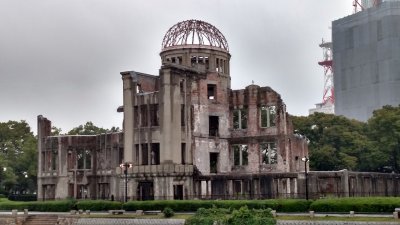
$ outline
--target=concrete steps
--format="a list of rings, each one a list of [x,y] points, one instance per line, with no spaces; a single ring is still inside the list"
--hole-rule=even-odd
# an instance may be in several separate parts
[[[58,216],[56,215],[31,215],[27,217],[27,218],[23,224],[24,225],[53,225],[57,224]]]

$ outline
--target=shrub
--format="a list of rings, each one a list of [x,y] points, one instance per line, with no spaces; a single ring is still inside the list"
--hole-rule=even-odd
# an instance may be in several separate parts
[[[247,225],[245,224],[254,225],[276,225],[276,220],[272,216],[270,209],[261,209],[257,210],[253,209],[249,209],[246,205],[237,210],[236,209],[232,211],[228,209],[217,208],[215,207],[208,209],[203,208],[198,210],[194,216],[186,220],[186,225],[211,225],[216,224],[223,225]]]
[[[369,198],[349,198],[327,199],[323,199],[317,200],[311,204],[310,209],[319,212],[347,212],[351,211],[360,212],[372,212],[376,213],[383,212],[389,212],[387,213],[393,212],[395,208],[400,206],[400,198],[390,197],[371,197]]]
[[[66,212],[70,210],[73,205],[73,201],[65,200],[59,201],[55,201],[33,202],[18,202],[6,200],[2,201],[0,201],[0,210],[10,210],[15,209],[20,210],[27,209],[31,211],[50,212]]]
[[[165,209],[164,207],[163,213],[165,218],[169,218],[173,216],[174,216],[174,212],[171,208],[167,207]]]
[[[201,208],[210,208],[214,205],[218,208],[235,209],[239,209],[243,206],[246,206],[250,209],[262,209],[271,208],[281,212],[307,212],[312,201],[300,200],[290,200],[292,199],[278,200],[272,199],[270,200],[165,200],[143,201],[130,201],[124,204],[123,207],[124,209],[129,211],[142,210],[162,210],[167,207],[168,207],[177,212],[191,212],[196,211]]]
[[[246,224],[253,225],[275,225],[277,221],[273,218],[271,213],[269,209],[265,210],[249,210],[247,206],[243,206],[239,210],[235,210],[232,212],[232,216],[229,216],[226,220],[225,224],[234,225],[242,225]]]
[[[104,200],[81,200],[76,203],[77,209],[85,210],[98,211],[105,211],[115,209],[121,209],[122,207],[122,203],[120,202]]]
[[[186,220],[185,225],[213,225],[215,221],[218,224],[223,224],[226,219],[226,215],[230,214],[232,212],[230,210],[221,208],[216,208],[214,205],[213,207],[208,209],[202,208],[198,209],[195,215],[191,217]]]
[[[25,194],[21,195],[9,195],[8,198],[9,200],[14,201],[37,201],[37,195],[33,194]]]

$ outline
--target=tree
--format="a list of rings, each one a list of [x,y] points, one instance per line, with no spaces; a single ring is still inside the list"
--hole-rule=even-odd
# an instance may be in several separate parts
[[[368,137],[372,140],[373,146],[368,153],[364,160],[374,167],[370,168],[382,172],[400,172],[400,107],[385,106],[381,109],[373,111],[373,115],[368,121]]]
[[[28,124],[23,120],[19,122],[17,121],[0,122],[0,180],[5,189],[4,191],[8,193],[13,192],[17,193],[26,192],[34,192],[36,189],[37,154],[37,141],[32,132]],[[6,171],[2,170],[6,167]]]
[[[74,128],[68,132],[68,135],[94,135],[104,133],[108,132],[107,131],[107,130],[103,128],[100,128],[94,125],[93,122],[88,121],[85,125],[81,125],[77,127]]]
[[[61,135],[62,129],[60,128],[58,128],[54,126],[52,126],[51,129],[51,135],[54,136]]]
[[[292,117],[294,126],[296,132],[307,137],[310,141],[309,145],[310,163],[310,167],[314,170],[338,170],[342,169],[357,170],[361,170],[359,158],[361,154],[370,148],[371,144],[366,134],[366,124],[355,120],[351,120],[341,116],[337,116],[330,114],[316,113],[306,117]]]

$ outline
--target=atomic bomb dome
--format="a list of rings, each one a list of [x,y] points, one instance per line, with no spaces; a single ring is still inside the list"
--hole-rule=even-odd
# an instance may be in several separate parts
[[[224,51],[229,52],[228,44],[223,34],[214,26],[206,22],[198,20],[185,20],[187,21],[180,22],[171,27],[164,36],[162,44],[162,51],[178,47],[205,47],[218,48]]]

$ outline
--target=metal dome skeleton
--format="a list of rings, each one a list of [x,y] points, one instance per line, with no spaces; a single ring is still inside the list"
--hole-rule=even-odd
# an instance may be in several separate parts
[[[222,49],[229,52],[228,44],[224,36],[217,28],[210,24],[203,21],[197,20],[185,20],[187,21],[180,22],[171,27],[164,36],[162,44],[162,51],[172,47],[177,46],[183,46],[187,45],[194,46],[192,45],[205,46],[210,46]]]

